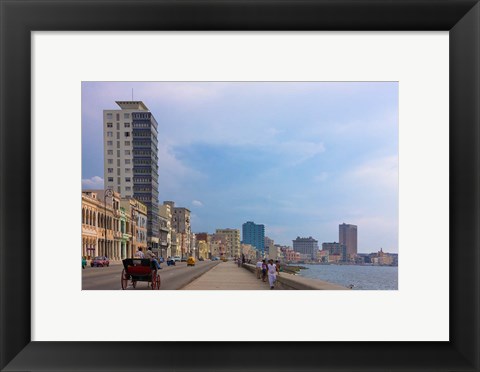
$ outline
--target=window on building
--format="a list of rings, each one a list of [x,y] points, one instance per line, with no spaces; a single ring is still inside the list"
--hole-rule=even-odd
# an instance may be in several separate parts
[[[117,159],[117,167],[120,167],[120,159]]]
[[[125,146],[130,146],[130,141],[125,141]]]
[[[120,132],[117,132],[116,135],[116,139],[120,139]]]
[[[108,182],[113,182],[113,177],[108,177]]]
[[[124,127],[126,128],[130,128],[130,123],[126,122],[125,124],[124,122]]]
[[[131,169],[129,168],[125,168],[125,173],[130,173],[131,171]]]
[[[112,113],[108,113],[106,114],[107,118],[108,119],[112,119],[113,118],[113,114]]]
[[[120,175],[120,170],[121,169],[117,168],[117,175]]]
[[[119,177],[117,177],[117,185],[120,185],[121,183],[121,178]]]
[[[120,141],[117,141],[117,148],[120,148]]]
[[[113,141],[107,141],[107,145],[110,146],[114,145],[113,144]]]
[[[126,177],[125,180],[127,182],[131,182],[131,178],[130,177]]]
[[[108,168],[107,172],[108,170],[108,173],[113,173],[113,168]]]
[[[113,128],[113,123],[107,123],[107,128]]]
[[[124,113],[124,119],[129,119],[130,118],[130,114],[128,113]]]
[[[120,114],[118,113],[116,113],[116,120],[119,121],[120,119]]]
[[[120,150],[117,150],[117,157],[120,157]]]
[[[125,155],[130,155],[131,154],[130,150],[125,150]]]
[[[127,186],[126,189],[126,191],[131,191],[131,187],[129,186]]]
[[[113,155],[113,150],[107,150],[107,154],[109,155]]]
[[[128,132],[126,132],[124,133],[125,137],[130,137],[130,133]]]
[[[125,164],[130,164],[131,163],[130,159],[125,159]]]
[[[112,137],[113,136],[113,132],[109,131],[107,133],[107,137]]]
[[[109,159],[107,160],[108,164],[113,164],[113,159]]]

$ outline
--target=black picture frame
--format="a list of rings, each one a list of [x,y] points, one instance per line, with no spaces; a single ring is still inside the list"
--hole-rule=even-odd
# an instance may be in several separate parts
[[[243,0],[142,0],[93,1],[62,0],[0,0],[1,57],[0,196],[0,330],[1,334],[0,367],[2,371],[104,371],[203,370],[207,371],[240,370],[305,371],[309,370],[390,371],[480,371],[479,220],[479,199],[480,7],[477,0]],[[142,30],[326,30],[372,31],[379,30],[449,31],[450,49],[450,285],[450,342],[242,342],[31,342],[31,274],[26,263],[31,253],[31,92],[31,31],[97,30],[101,31]]]

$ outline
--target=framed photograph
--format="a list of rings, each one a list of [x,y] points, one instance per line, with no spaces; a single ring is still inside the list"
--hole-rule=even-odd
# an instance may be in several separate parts
[[[17,2],[1,0],[1,64],[1,335],[1,370],[76,370],[479,370],[479,266],[478,221],[480,5],[476,1],[308,2],[280,1],[263,2],[233,1],[170,2],[166,1]]]

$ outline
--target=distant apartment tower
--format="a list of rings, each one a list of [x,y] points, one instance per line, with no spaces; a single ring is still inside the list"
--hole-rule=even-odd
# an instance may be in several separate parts
[[[347,247],[343,244],[335,242],[325,242],[323,243],[322,244],[322,250],[324,251],[328,251],[330,255],[340,255],[341,257],[341,261],[345,261],[347,257],[346,248]]]
[[[249,244],[255,247],[260,253],[263,258],[265,251],[265,226],[262,224],[256,224],[252,221],[248,221],[242,225],[242,244]]]
[[[346,245],[346,251],[347,259],[353,258],[357,253],[357,226],[349,224],[342,223],[344,224],[339,225],[339,243]]]
[[[312,238],[313,237],[303,238],[297,237],[293,242],[293,249],[294,251],[304,255],[308,255],[312,259],[316,259],[316,257],[318,249],[318,241]]]
[[[122,197],[128,198],[133,197],[147,206],[147,244],[154,249],[158,249],[159,224],[158,193],[158,156],[157,152],[158,138],[158,125],[153,115],[142,101],[115,101],[121,110],[103,110],[104,141],[104,181],[105,189],[109,188],[121,194]]]
[[[241,252],[240,239],[240,233],[239,229],[225,228],[227,229],[216,229],[216,235],[224,236],[225,240],[225,247],[227,256],[230,257],[240,256]]]

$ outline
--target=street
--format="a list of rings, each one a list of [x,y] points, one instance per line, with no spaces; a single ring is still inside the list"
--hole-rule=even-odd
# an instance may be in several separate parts
[[[159,271],[161,279],[161,285],[160,290],[175,290],[180,289],[201,275],[220,263],[220,261],[197,261],[194,267],[187,267],[186,262],[177,262],[175,266],[168,266],[164,263]],[[122,290],[121,285],[121,273],[124,267],[121,263],[111,263],[109,267],[92,267],[88,266],[82,270],[82,290]],[[152,289],[147,286],[147,282],[138,282],[135,289],[131,285],[129,280],[129,287],[125,290],[143,290]]]

